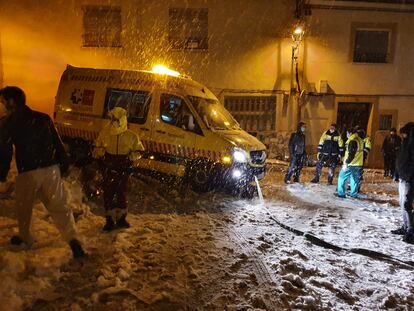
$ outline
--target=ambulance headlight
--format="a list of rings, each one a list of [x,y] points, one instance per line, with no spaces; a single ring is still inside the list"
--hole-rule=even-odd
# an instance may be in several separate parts
[[[232,172],[233,178],[239,179],[242,175],[242,174],[241,170],[235,169],[237,170],[233,170],[233,174]]]
[[[234,162],[241,163],[246,163],[247,161],[247,153],[243,150],[238,148],[234,150],[233,155]]]

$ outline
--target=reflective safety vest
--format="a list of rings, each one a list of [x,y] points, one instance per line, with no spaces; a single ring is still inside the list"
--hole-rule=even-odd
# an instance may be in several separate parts
[[[343,155],[343,151],[344,145],[343,141],[340,135],[337,131],[330,133],[329,130],[325,132],[324,132],[321,137],[319,142],[318,149],[318,153],[321,153],[327,155]]]
[[[351,166],[363,166],[364,159],[363,158],[363,153],[364,143],[357,133],[353,133],[348,139],[346,143],[346,151],[344,159],[345,162],[349,157],[349,143],[354,140],[357,144],[357,148],[356,153],[353,159],[348,165]]]
[[[366,153],[367,156],[368,154],[371,150],[371,144],[372,146],[371,140],[369,136],[366,136],[363,140],[363,144],[364,144],[363,149],[364,153]]]
[[[98,137],[95,142],[95,147],[93,151],[93,157],[98,158],[103,157],[106,153],[112,155],[119,156],[123,156],[134,162],[139,159],[144,148],[137,134],[132,131],[127,129],[127,121],[126,112],[123,108],[116,107],[108,113],[116,122],[109,124],[108,126],[101,130]]]

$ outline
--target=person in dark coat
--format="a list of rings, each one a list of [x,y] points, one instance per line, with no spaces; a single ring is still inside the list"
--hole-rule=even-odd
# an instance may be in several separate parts
[[[403,240],[408,243],[414,244],[414,213],[413,209],[414,193],[414,122],[410,122],[400,129],[402,140],[401,146],[397,158],[397,169],[399,176],[399,198],[403,219],[403,225],[401,228],[390,231],[393,233],[403,235]]]
[[[306,151],[305,149],[306,143],[305,139],[306,125],[304,122],[299,122],[296,132],[292,134],[289,141],[290,164],[284,179],[285,183],[290,183],[291,178],[293,175],[293,182],[299,182],[301,172],[304,162],[306,155]]]
[[[330,185],[332,185],[336,167],[340,162],[344,152],[344,144],[342,138],[340,134],[336,128],[336,124],[332,124],[328,130],[322,134],[319,142],[318,149],[318,162],[316,168],[315,177],[310,181],[313,183],[318,183],[319,181],[322,169],[325,164],[329,164],[328,183]]]
[[[61,234],[71,247],[74,258],[82,257],[86,255],[77,237],[75,224],[72,212],[67,202],[67,196],[60,176],[68,170],[68,159],[64,147],[51,119],[48,115],[30,109],[26,104],[25,93],[20,88],[13,86],[8,86],[0,90],[0,101],[5,107],[8,114],[1,122],[0,147],[0,182],[5,182],[10,168],[10,163],[12,159],[14,145],[18,175],[15,182],[16,210],[19,228],[19,235],[11,237],[11,244],[16,245],[25,245],[29,247],[35,242],[31,233],[32,211],[34,204],[38,198],[43,203]]]
[[[395,178],[395,170],[397,154],[400,148],[401,144],[401,138],[397,134],[396,128],[392,128],[389,135],[385,138],[382,146],[382,150],[384,159],[384,177],[390,177]]]

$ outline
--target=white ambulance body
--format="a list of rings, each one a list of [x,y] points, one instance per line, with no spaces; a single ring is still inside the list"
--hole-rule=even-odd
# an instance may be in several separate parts
[[[188,78],[179,76],[175,77],[168,74],[160,74],[149,71],[140,71],[80,68],[68,66],[61,78],[56,98],[55,111],[55,122],[58,130],[64,141],[68,143],[73,154],[77,150],[87,150],[97,136],[101,128],[108,123],[107,112],[116,106],[124,107],[128,112],[129,128],[138,133],[146,149],[139,164],[140,169],[181,177],[186,177],[196,190],[205,191],[218,184],[245,184],[253,180],[255,175],[259,180],[265,176],[266,147],[254,137],[243,131],[231,115],[211,92],[204,86]]]

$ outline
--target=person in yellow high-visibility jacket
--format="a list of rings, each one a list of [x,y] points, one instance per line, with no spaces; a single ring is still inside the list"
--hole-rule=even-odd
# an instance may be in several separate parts
[[[350,197],[357,197],[359,190],[360,180],[360,176],[363,165],[363,141],[356,132],[356,128],[351,130],[348,130],[347,136],[346,149],[343,165],[338,177],[337,194],[338,197],[344,198],[346,197],[345,188],[346,182],[349,178],[350,182]]]
[[[363,164],[362,168],[360,172],[360,185],[358,186],[361,186],[362,182],[364,179],[364,171],[365,163],[368,157],[371,150],[372,145],[370,136],[368,135],[367,134],[364,129],[358,129],[357,133],[360,138],[362,139],[363,143]]]
[[[127,201],[126,197],[128,180],[130,175],[130,169],[137,160],[139,159],[144,148],[136,133],[127,129],[127,113],[124,108],[116,107],[107,113],[111,120],[110,124],[101,131],[95,142],[93,153],[94,158],[102,158],[104,166],[104,180],[103,184],[104,196],[104,204],[106,212],[106,223],[102,230],[106,231],[110,231],[116,228],[128,228],[130,226],[126,219],[127,213]]]

